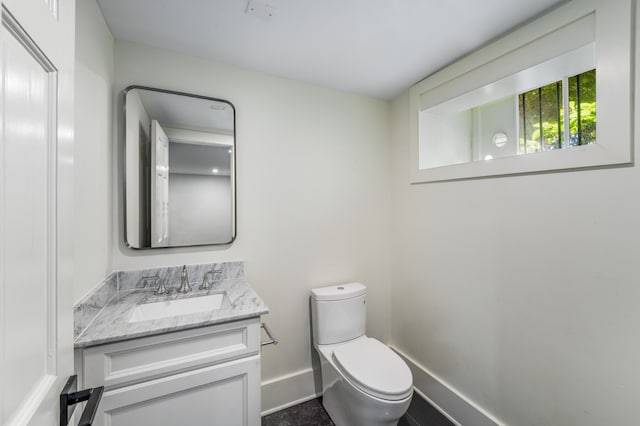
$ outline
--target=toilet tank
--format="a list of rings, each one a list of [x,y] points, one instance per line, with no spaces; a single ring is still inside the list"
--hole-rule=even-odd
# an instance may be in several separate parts
[[[360,283],[350,283],[346,284],[311,289],[311,300],[312,326],[314,343],[321,345],[339,343],[356,338],[365,334],[366,322],[366,287]]]

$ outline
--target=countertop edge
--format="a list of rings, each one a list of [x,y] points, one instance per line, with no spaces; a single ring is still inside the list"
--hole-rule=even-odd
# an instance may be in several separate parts
[[[253,318],[257,318],[261,316],[269,313],[269,308],[248,314],[240,314],[236,316],[229,317],[222,319],[217,319],[170,327],[166,327],[155,330],[135,332],[124,335],[107,337],[105,338],[82,341],[82,335],[78,337],[78,340],[74,342],[74,349],[80,349],[107,344],[131,340],[141,338],[193,329],[216,325]]]

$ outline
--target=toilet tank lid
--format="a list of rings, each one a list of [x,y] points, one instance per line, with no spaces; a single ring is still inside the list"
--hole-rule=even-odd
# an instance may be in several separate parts
[[[349,283],[324,287],[312,289],[311,291],[312,299],[320,301],[327,301],[348,299],[366,294],[366,286],[357,282]]]

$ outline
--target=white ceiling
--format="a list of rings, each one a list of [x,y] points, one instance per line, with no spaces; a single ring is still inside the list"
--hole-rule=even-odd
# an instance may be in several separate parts
[[[255,0],[273,7],[273,17],[267,20],[245,14],[249,0],[97,0],[115,38],[161,47],[295,80],[384,99],[391,99],[416,82],[458,58],[564,1],[560,0]]]
[[[184,129],[199,130],[233,135],[234,129],[234,109],[226,102],[203,98],[194,97],[143,89],[133,89],[138,93],[149,118],[154,119],[166,125],[173,127]]]

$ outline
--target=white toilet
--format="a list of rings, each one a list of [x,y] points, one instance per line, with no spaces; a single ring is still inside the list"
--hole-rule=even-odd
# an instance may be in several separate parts
[[[323,404],[336,426],[380,426],[395,425],[408,409],[413,392],[413,381],[411,372],[405,362],[392,350],[377,340],[365,336],[366,316],[366,287],[358,282],[341,285],[312,289],[311,294],[312,321],[314,345],[320,355],[321,363],[323,395]]]

